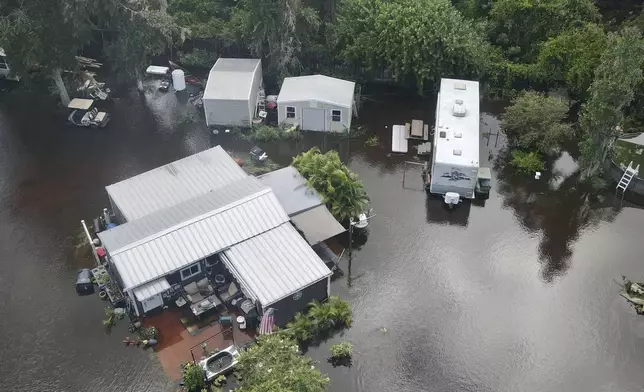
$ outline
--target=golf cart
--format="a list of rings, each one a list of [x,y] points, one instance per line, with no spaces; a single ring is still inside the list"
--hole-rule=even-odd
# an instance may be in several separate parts
[[[485,200],[489,198],[489,194],[491,187],[491,172],[489,168],[485,167],[480,167],[478,170],[478,175],[475,190],[475,194],[476,198],[481,200]]]
[[[110,119],[109,114],[99,111],[94,105],[95,100],[89,99],[75,98],[69,103],[68,108],[72,110],[68,118],[69,122],[77,126],[84,127],[105,127]]]

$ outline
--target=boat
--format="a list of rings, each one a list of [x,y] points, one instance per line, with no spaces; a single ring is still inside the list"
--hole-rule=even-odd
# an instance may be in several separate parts
[[[238,362],[239,352],[235,345],[231,345],[225,349],[218,352],[200,361],[199,364],[205,372],[207,381],[211,381],[220,375],[223,375],[231,371]]]
[[[72,110],[68,117],[68,121],[73,124],[80,127],[105,127],[110,120],[110,116],[105,112],[100,111],[94,106],[95,101],[91,99],[75,98],[70,101],[68,108]]]

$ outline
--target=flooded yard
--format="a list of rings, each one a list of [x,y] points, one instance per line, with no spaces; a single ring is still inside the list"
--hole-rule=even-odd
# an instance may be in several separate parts
[[[440,199],[425,195],[418,167],[408,166],[404,187],[402,182],[405,160],[414,160],[413,150],[407,155],[390,154],[391,125],[419,119],[432,123],[434,102],[413,97],[364,94],[368,97],[360,111],[360,121],[370,134],[379,135],[380,147],[364,147],[364,139],[351,140],[311,133],[301,140],[261,146],[277,164],[287,165],[294,154],[314,146],[336,150],[365,183],[375,214],[365,237],[355,244],[351,259],[345,255],[340,264],[343,274],[331,287],[354,306],[353,328],[308,352],[331,378],[330,391],[644,391],[644,322],[618,294],[620,289],[613,281],[623,275],[638,279],[644,276],[643,251],[644,210],[630,206],[615,210],[611,194],[588,205],[589,196],[577,187],[572,157],[565,155],[540,179],[517,176],[505,169],[501,157],[502,136],[496,143],[497,122],[492,106],[482,117],[482,132],[492,134],[481,143],[481,163],[493,169],[493,189],[486,203],[464,203],[452,212],[445,209]],[[0,96],[0,296],[0,337],[4,343],[0,349],[0,378],[8,390],[85,391],[171,391],[173,387],[152,355],[144,351],[124,348],[120,341],[128,334],[123,322],[109,336],[102,331],[103,303],[96,297],[78,297],[73,288],[76,269],[93,264],[74,250],[80,220],[91,218],[108,203],[104,186],[218,144],[243,156],[253,145],[222,129],[214,136],[192,104],[152,88],[144,97],[132,92],[113,103],[111,124],[103,130],[65,127],[65,118],[46,102],[33,102],[7,94]],[[329,345],[347,339],[355,345],[352,366],[334,368],[327,362]]]

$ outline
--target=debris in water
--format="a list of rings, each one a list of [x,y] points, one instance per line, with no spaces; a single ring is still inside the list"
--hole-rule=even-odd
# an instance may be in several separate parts
[[[622,276],[623,281],[623,285],[624,291],[619,294],[632,304],[638,314],[644,314],[644,283],[633,282],[629,280],[624,276]]]
[[[382,333],[387,333],[388,330],[386,329],[388,328],[382,327],[380,329],[381,334]]]
[[[216,129],[215,129],[211,132],[215,135],[216,135],[220,132]]]

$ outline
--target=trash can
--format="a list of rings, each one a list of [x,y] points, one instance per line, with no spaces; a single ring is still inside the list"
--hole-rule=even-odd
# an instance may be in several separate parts
[[[246,328],[246,320],[244,316],[238,316],[236,320],[237,320],[238,326],[240,330],[245,330]]]

